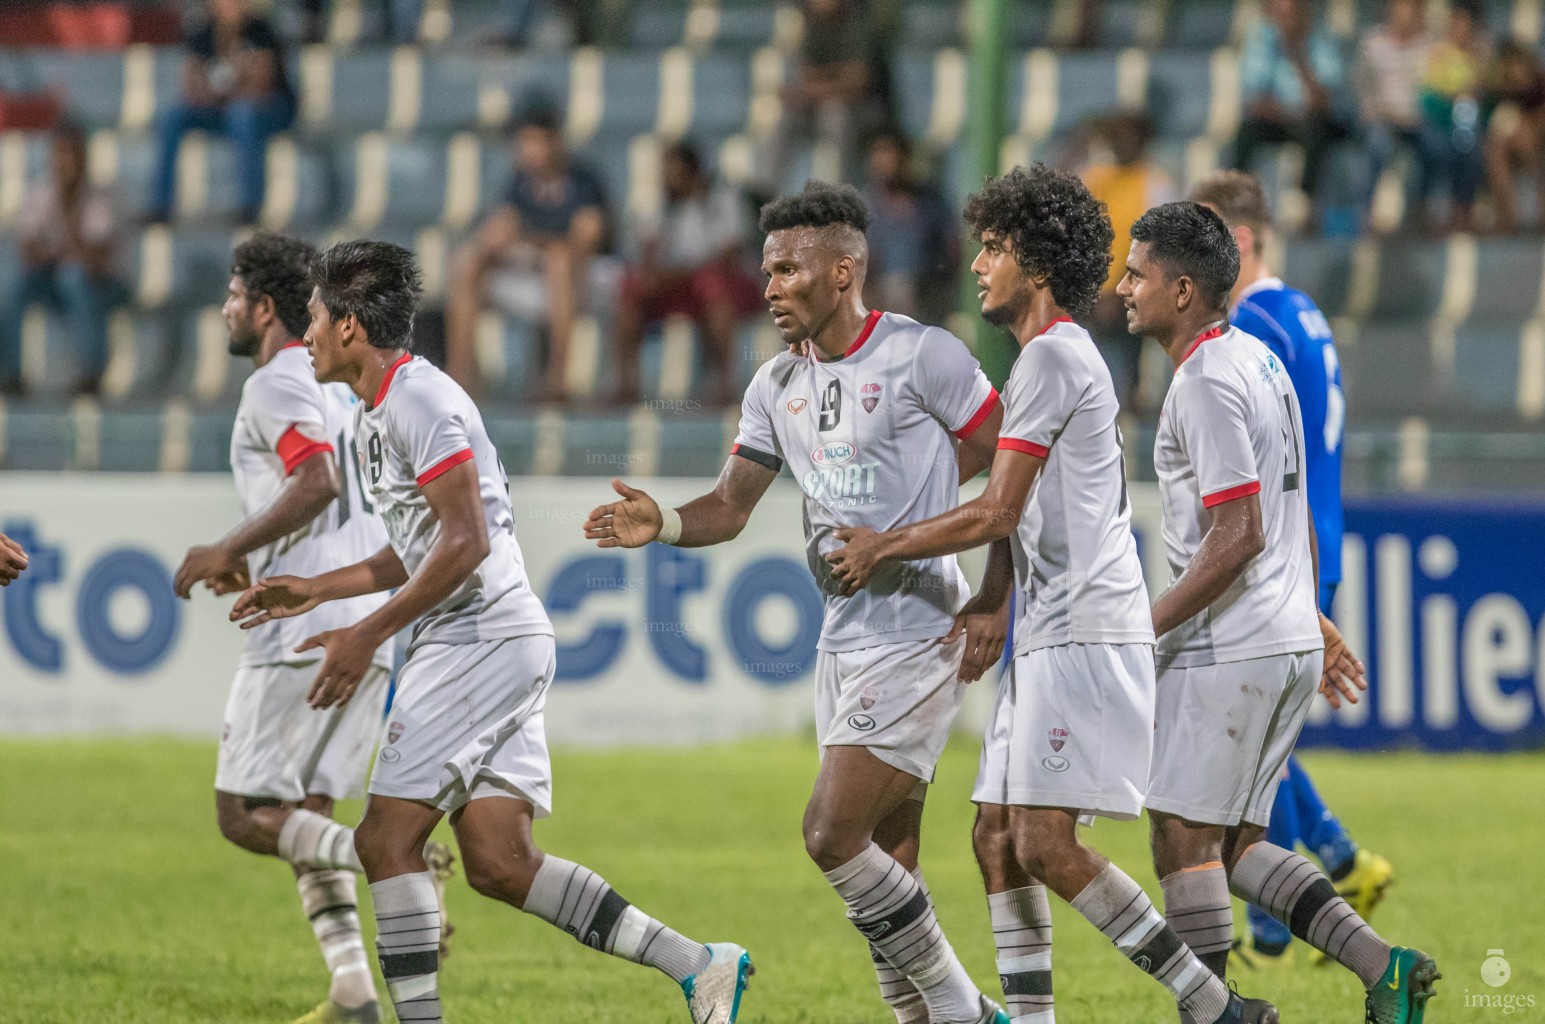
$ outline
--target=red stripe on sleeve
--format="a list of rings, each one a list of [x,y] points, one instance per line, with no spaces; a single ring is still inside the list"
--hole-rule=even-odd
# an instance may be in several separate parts
[[[977,410],[962,428],[955,432],[959,439],[964,440],[973,435],[999,403],[1000,397],[996,389],[991,389],[988,396]]]
[[[453,454],[442,460],[434,466],[417,476],[416,481],[419,488],[423,487],[456,466],[474,458],[474,453],[469,447]]]
[[[1202,500],[1204,507],[1211,508],[1240,498],[1259,493],[1261,489],[1260,481],[1256,480],[1204,496]]]
[[[1046,459],[1049,455],[1049,448],[1026,440],[1011,438],[1000,437],[997,447],[1002,450],[1010,450],[1029,454],[1036,457]]]
[[[333,452],[333,447],[325,441],[317,441],[302,434],[293,424],[276,443],[275,450],[284,465],[286,476],[292,474],[299,465],[316,454]]]

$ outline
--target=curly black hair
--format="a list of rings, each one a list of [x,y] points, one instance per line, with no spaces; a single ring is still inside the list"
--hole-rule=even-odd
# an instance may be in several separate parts
[[[833,185],[812,180],[807,182],[802,192],[770,201],[760,209],[759,228],[765,234],[781,230],[805,227],[817,228],[840,225],[850,227],[861,233],[866,232],[869,224],[869,211],[859,191],[850,184]]]
[[[1195,283],[1200,299],[1212,309],[1226,310],[1230,292],[1239,274],[1240,254],[1232,234],[1217,213],[1207,207],[1191,201],[1179,201],[1152,208],[1135,222],[1130,231],[1131,240],[1148,245],[1150,256],[1164,267],[1170,277],[1187,276]]]
[[[422,280],[411,251],[388,242],[356,240],[337,243],[313,259],[310,270],[311,281],[319,289],[321,301],[335,320],[352,314],[362,327],[371,346],[384,349],[411,349],[413,326]]]
[[[987,179],[981,190],[967,197],[963,216],[978,241],[986,231],[1009,239],[1018,263],[1027,275],[1045,278],[1057,305],[1077,317],[1090,312],[1109,271],[1114,233],[1105,205],[1093,196],[1076,176],[1038,162],[1028,168],[1018,167],[999,177]]]
[[[301,338],[309,325],[307,305],[313,287],[309,275],[309,267],[317,252],[310,244],[295,238],[265,232],[254,235],[234,249],[231,273],[242,281],[250,300],[266,294],[273,301],[276,315],[291,337]]]

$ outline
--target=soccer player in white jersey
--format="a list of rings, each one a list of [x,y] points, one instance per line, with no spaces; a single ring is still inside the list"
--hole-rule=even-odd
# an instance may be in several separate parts
[[[807,851],[848,906],[848,917],[869,941],[883,995],[901,1021],[988,1022],[1008,1019],[975,987],[943,935],[916,865],[922,799],[961,702],[965,683],[995,660],[1007,630],[1006,611],[956,620],[971,595],[953,556],[923,559],[882,572],[864,591],[844,597],[823,556],[837,546],[835,531],[852,525],[885,529],[942,512],[956,504],[959,483],[988,465],[1001,417],[997,394],[964,344],[945,330],[868,309],[861,298],[867,264],[867,211],[855,188],[810,183],[802,193],[771,202],[762,211],[767,300],[786,349],[762,365],[746,391],[739,434],[714,491],[677,509],[662,510],[648,494],[613,481],[624,500],[594,509],[584,528],[602,547],[640,547],[653,541],[697,548],[734,539],[785,462],[804,493],[807,561],[825,597],[825,616],[816,658],[816,724],[823,762],[803,821]],[[966,664],[966,648],[980,653]]]
[[[348,840],[358,847],[377,917],[380,961],[400,1022],[440,1022],[437,982],[440,913],[422,849],[432,830],[449,813],[472,888],[550,922],[594,949],[657,968],[682,986],[694,1024],[733,1024],[751,965],[745,949],[727,942],[704,947],[648,917],[588,869],[539,850],[532,837],[532,819],[549,815],[553,798],[542,711],[555,668],[552,626],[526,575],[504,471],[472,399],[446,375],[409,350],[420,279],[411,252],[383,242],[344,242],[314,260],[307,338],[318,380],[346,383],[359,399],[354,416],[365,485],[382,516],[390,543],[361,562],[312,578],[285,576],[260,581],[242,597],[232,615],[256,624],[304,612],[325,602],[397,588],[392,598],[362,620],[312,636],[298,648],[327,652],[309,694],[314,707],[327,708],[354,698],[379,643],[416,622],[371,782],[365,816]]]
[[[183,599],[201,581],[217,593],[239,591],[250,575],[317,574],[363,559],[384,545],[386,534],[362,488],[354,456],[353,395],[343,385],[319,385],[301,340],[308,322],[310,245],[294,239],[262,233],[236,247],[224,308],[231,355],[251,359],[256,369],[245,382],[232,436],[230,458],[244,519],[216,543],[190,548],[173,582]],[[381,1016],[358,919],[352,850],[337,864],[294,856],[295,840],[330,828],[333,800],[360,796],[380,726],[390,667],[390,645],[375,648],[355,699],[346,707],[316,712],[305,699],[321,663],[318,654],[293,650],[307,635],[357,620],[378,608],[384,597],[364,596],[249,630],[227,706],[215,780],[217,817],[225,838],[251,852],[281,857],[293,863],[303,906],[333,976],[328,998],[302,1021],[376,1022]]]
[[[1105,208],[1075,176],[1039,164],[990,180],[966,201],[965,216],[983,247],[974,262],[984,320],[1010,330],[1022,348],[1003,393],[1004,421],[984,494],[934,518],[880,533],[864,528],[838,531],[848,545],[828,555],[834,574],[851,591],[895,563],[950,554],[992,542],[988,580],[977,600],[1007,604],[1011,570],[1001,542],[1012,538],[1021,600],[1011,669],[1000,684],[972,799],[980,806],[973,838],[987,893],[1000,977],[1013,1022],[1051,1024],[1054,1014],[1048,888],[1070,903],[1139,966],[1170,990],[1189,1021],[1276,1022],[1271,1005],[1234,996],[1166,923],[1134,880],[1078,838],[1076,827],[1084,814],[1129,821],[1139,816],[1147,788],[1154,715],[1153,633],[1142,569],[1131,527],[1116,395],[1110,374],[1090,336],[1073,318],[1089,313],[1108,272],[1113,231]]]
[[[1263,840],[1278,781],[1317,689],[1354,700],[1363,671],[1316,603],[1314,535],[1305,490],[1304,444],[1299,405],[1285,367],[1259,340],[1229,325],[1226,306],[1240,266],[1236,242],[1216,212],[1185,201],[1150,209],[1131,229],[1133,244],[1118,292],[1125,302],[1129,331],[1157,339],[1177,367],[1160,420],[1154,457],[1163,503],[1163,533],[1172,583],[1153,605],[1158,691],[1154,762],[1148,798],[1156,871],[1165,881],[1166,911],[1179,933],[1220,952],[1215,968],[1221,973],[1232,931],[1228,892],[1271,913],[1301,939],[1355,972],[1365,987],[1367,1020],[1376,1024],[1420,1024],[1438,970],[1432,959],[1414,948],[1392,947],[1374,932],[1309,860]]]

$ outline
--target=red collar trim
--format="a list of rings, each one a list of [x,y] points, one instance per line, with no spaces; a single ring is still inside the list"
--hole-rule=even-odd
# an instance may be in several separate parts
[[[852,356],[864,345],[871,335],[883,314],[877,310],[871,310],[860,333],[844,354],[844,358]]]
[[[279,351],[282,351],[298,347],[304,348],[305,346],[304,341],[293,341],[283,345]]]
[[[1060,316],[1053,319],[1043,326],[1037,333],[1037,335],[1043,335],[1050,331],[1054,326],[1060,323],[1074,323],[1073,318],[1066,316]]]
[[[412,359],[412,352],[406,352],[388,368],[376,395],[371,407],[373,409],[379,406],[385,398],[396,373],[400,368]]]
[[[1208,340],[1221,336],[1225,331],[1225,327],[1219,326],[1211,329],[1199,335],[1187,350],[1181,360],[1182,363],[1191,356],[1202,343]]]

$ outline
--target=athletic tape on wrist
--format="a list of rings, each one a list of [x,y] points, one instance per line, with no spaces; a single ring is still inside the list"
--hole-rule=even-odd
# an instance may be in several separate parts
[[[682,531],[682,520],[678,511],[673,508],[663,508],[661,512],[662,518],[662,526],[656,539],[660,542],[669,545],[674,545],[679,541]]]

